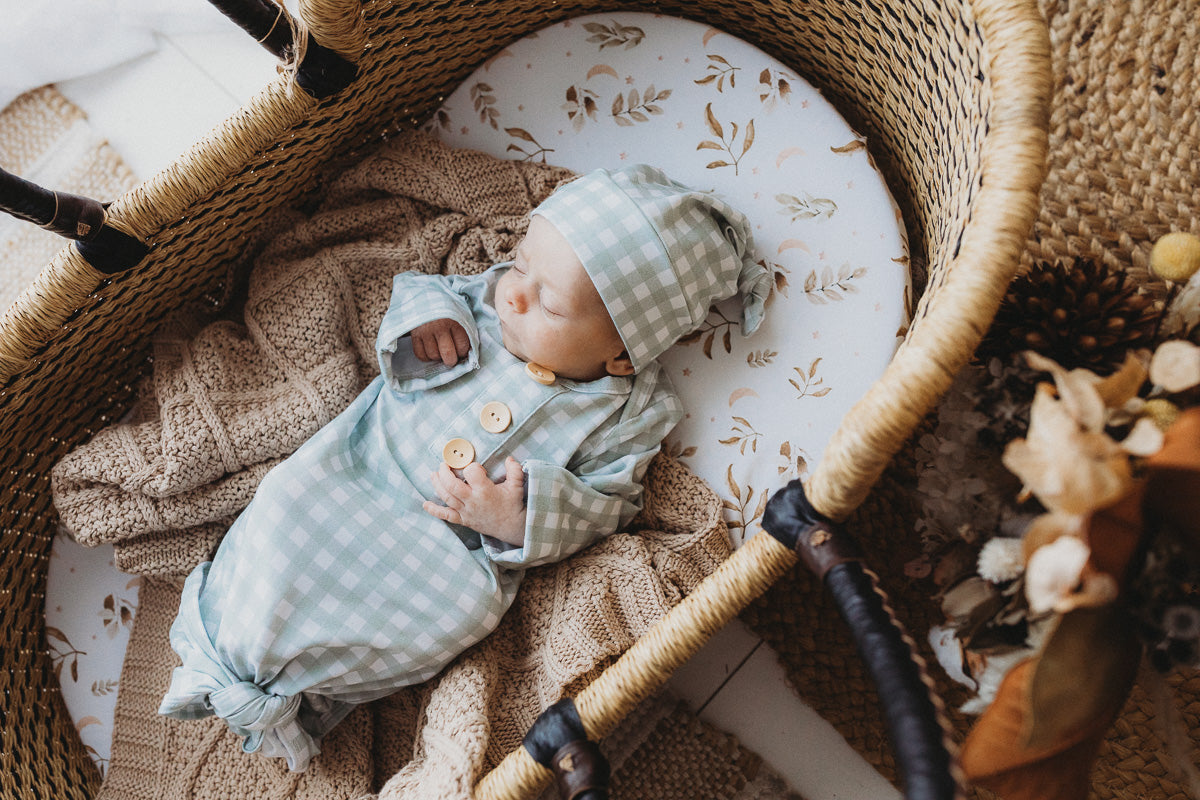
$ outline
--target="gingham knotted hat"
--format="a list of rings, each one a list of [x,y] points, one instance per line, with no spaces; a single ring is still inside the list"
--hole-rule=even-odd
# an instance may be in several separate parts
[[[660,169],[645,165],[636,165],[615,171],[599,169],[561,186],[535,209],[565,237],[589,275],[614,322],[636,372],[641,370],[680,338],[696,329],[705,319],[712,304],[740,293],[742,297],[741,331],[750,335],[761,323],[772,280],[768,269],[753,260],[752,234],[748,218],[712,194],[695,191],[668,178]]]

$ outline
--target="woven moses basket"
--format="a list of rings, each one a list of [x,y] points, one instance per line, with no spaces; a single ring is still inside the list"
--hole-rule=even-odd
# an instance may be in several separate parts
[[[47,654],[43,617],[44,592],[55,517],[50,500],[48,471],[62,455],[123,414],[145,372],[151,332],[174,308],[221,294],[228,267],[272,209],[304,201],[330,165],[351,161],[392,132],[417,126],[484,59],[531,31],[567,17],[620,8],[657,11],[707,22],[755,44],[811,80],[871,142],[904,214],[915,261],[927,265],[924,290],[907,338],[884,375],[843,421],[806,488],[813,507],[827,519],[842,520],[861,503],[880,474],[973,351],[999,305],[1033,221],[1046,162],[1049,79],[1048,33],[1032,0],[953,0],[919,6],[861,0],[661,2],[655,4],[487,0],[471,3],[401,3],[394,0],[302,0],[299,69],[286,71],[240,111],[163,172],[111,203],[103,226],[59,253],[0,323],[0,400],[3,482],[0,606],[3,610],[0,793],[5,797],[88,797],[99,781],[66,712]],[[602,737],[708,638],[795,563],[797,556],[779,537],[755,536],[647,636],[574,699],[574,711],[589,739]],[[479,783],[480,797],[532,796],[551,774],[522,747]],[[910,796],[953,796],[957,790],[951,756],[913,765],[910,751],[899,756]],[[292,30],[277,23],[275,6],[261,0],[259,20],[239,21],[279,54],[290,54]],[[893,729],[893,739],[943,739],[936,722],[912,737]],[[885,653],[876,680],[891,681],[898,661]]]

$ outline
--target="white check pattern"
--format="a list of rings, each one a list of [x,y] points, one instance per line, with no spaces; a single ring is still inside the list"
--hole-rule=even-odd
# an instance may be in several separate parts
[[[505,264],[473,278],[403,274],[395,279],[392,305],[381,327],[379,346],[382,374],[339,416],[266,476],[251,504],[233,526],[212,561],[191,573],[170,640],[182,660],[159,712],[183,719],[218,714],[244,739],[244,749],[287,758],[290,769],[301,771],[318,751],[318,740],[355,705],[434,676],[453,658],[493,630],[512,601],[525,568],[561,559],[628,522],[640,506],[641,478],[662,440],[683,414],[678,399],[657,364],[634,378],[606,378],[586,383],[562,380],[545,387],[526,376],[523,363],[503,349],[490,297]],[[448,525],[423,512],[421,501],[434,495],[427,478],[441,463],[443,443],[458,436],[474,442],[477,460],[495,478],[503,474],[505,456],[514,455],[526,469],[529,511],[524,546],[513,547],[466,528]],[[402,337],[421,323],[447,316],[467,328],[473,355],[453,368],[435,368],[411,358],[411,345]],[[483,405],[497,399],[508,404],[514,420],[503,433],[486,432],[478,418]]]
[[[753,240],[748,219],[714,194],[695,191],[672,180],[657,168],[642,164],[615,171],[599,169],[563,186],[536,209],[562,233],[580,259],[606,305],[636,369],[641,370],[705,320],[712,304],[741,293],[744,297],[743,333],[752,332],[762,320],[763,306],[771,288],[771,275],[753,259]]]

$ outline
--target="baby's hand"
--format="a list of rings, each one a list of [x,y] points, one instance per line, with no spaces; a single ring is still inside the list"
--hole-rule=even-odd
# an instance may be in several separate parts
[[[505,460],[506,476],[500,483],[493,483],[482,466],[475,461],[463,469],[464,480],[460,480],[445,463],[431,476],[434,489],[445,505],[439,505],[431,501],[425,501],[422,507],[429,513],[446,522],[462,525],[515,546],[523,545],[526,513],[524,497],[524,474],[519,462],[510,456]]]
[[[440,359],[446,366],[453,366],[469,352],[470,345],[468,336],[463,326],[454,320],[443,318],[426,323],[415,328],[411,333],[412,346],[414,354],[420,361],[435,361]]]

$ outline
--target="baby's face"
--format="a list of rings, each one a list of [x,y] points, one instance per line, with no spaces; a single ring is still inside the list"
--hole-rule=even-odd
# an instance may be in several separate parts
[[[505,348],[520,359],[538,364],[563,377],[582,381],[593,380],[609,374],[618,375],[633,373],[628,359],[622,357],[624,346],[598,293],[570,245],[554,226],[539,215],[533,215],[527,234],[517,249],[513,265],[497,282],[494,302],[499,318]]]

